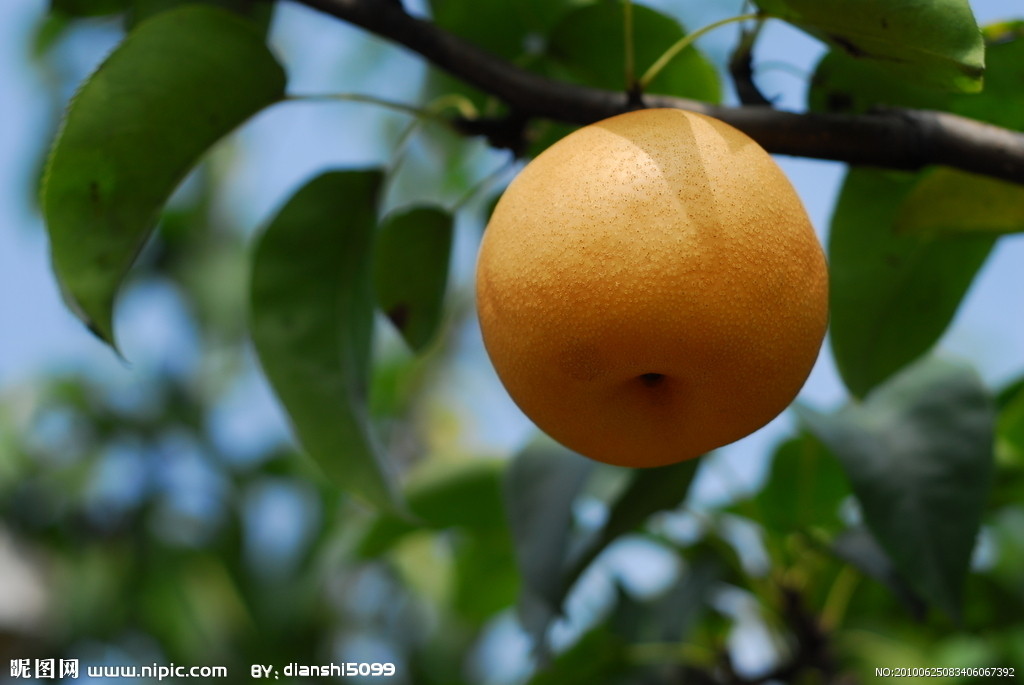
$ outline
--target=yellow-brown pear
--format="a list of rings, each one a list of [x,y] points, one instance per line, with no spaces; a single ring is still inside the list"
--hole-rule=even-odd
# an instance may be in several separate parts
[[[725,123],[702,115],[669,108],[630,112],[581,128],[553,145],[526,166],[500,198],[485,232],[478,260],[477,301],[484,342],[495,369],[514,401],[542,430],[567,447],[593,459],[622,466],[651,467],[687,460],[751,434],[785,409],[802,387],[818,355],[828,318],[827,269],[824,255],[800,200],[780,168],[756,142]]]

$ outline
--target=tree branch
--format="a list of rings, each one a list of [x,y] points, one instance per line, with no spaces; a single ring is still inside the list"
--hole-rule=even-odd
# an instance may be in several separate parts
[[[747,133],[770,152],[895,169],[914,169],[937,164],[1024,184],[1024,135],[946,112],[889,108],[865,114],[817,113],[793,113],[762,106],[722,106],[663,95],[644,95],[645,106],[680,108],[713,116]],[[520,68],[423,19],[407,14],[399,3],[376,0],[294,0],[405,46],[459,79],[504,101],[520,117],[538,117],[583,125],[637,108],[625,94],[551,80]]]

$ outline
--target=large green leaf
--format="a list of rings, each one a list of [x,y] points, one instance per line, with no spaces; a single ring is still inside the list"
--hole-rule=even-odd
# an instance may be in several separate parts
[[[760,524],[773,532],[784,535],[814,527],[837,529],[840,525],[839,511],[841,502],[849,493],[849,487],[840,465],[813,436],[803,433],[784,442],[774,452],[767,481],[755,498]]]
[[[981,34],[967,0],[782,0],[758,0],[757,4],[768,13],[783,19],[842,49],[855,58],[876,62],[887,71],[924,85],[962,92],[975,92],[981,89],[985,63],[985,52]]]
[[[966,291],[992,248],[992,239],[983,237],[943,240],[925,236],[897,234],[893,228],[904,199],[916,181],[913,175],[867,169],[852,169],[845,179],[833,217],[829,242],[831,282],[831,344],[840,374],[853,395],[862,396],[908,363],[924,354],[939,338],[952,319]]]
[[[882,105],[941,110],[947,109],[952,98],[949,92],[937,90],[913,80],[903,79],[887,70],[885,64],[858,59],[839,49],[833,49],[826,53],[816,66],[807,94],[808,108],[814,111],[866,112],[875,107]]]
[[[949,168],[939,168],[925,174],[906,199],[896,220],[896,228],[902,232],[932,235],[988,234],[993,235],[1024,231],[1024,189],[1021,185]],[[992,26],[985,29],[988,39],[986,81],[984,90],[980,93],[952,96],[946,108],[958,114],[1019,131],[1024,130],[1024,90],[1020,87],[1024,79],[1024,21]]]
[[[960,615],[962,588],[981,521],[982,512],[992,485],[994,414],[993,402],[974,371],[958,364],[929,360],[913,366],[873,393],[864,403],[854,404],[831,416],[800,407],[801,420],[840,458],[861,507],[866,525],[904,578],[911,579],[921,594],[953,617]]]
[[[277,214],[259,241],[254,258],[251,288],[251,335],[266,375],[288,414],[301,446],[339,487],[385,509],[393,506],[397,499],[366,415],[374,308],[370,278],[370,264],[378,194],[383,175],[376,171],[338,171],[322,174],[300,189]]]
[[[627,89],[625,69],[625,41],[623,25],[623,9],[620,3],[600,3],[577,9],[567,14],[551,33],[546,53],[550,70],[556,75],[588,86],[623,91]],[[716,68],[692,45],[674,58],[649,85],[648,91],[687,97],[709,102],[719,102],[721,94]],[[637,79],[668,49],[687,33],[675,19],[637,4],[633,9],[635,62]]]
[[[944,167],[940,167],[925,173],[904,200],[894,220],[894,229],[900,233],[925,236],[955,236],[968,235],[991,236],[1024,231],[1024,186],[1014,183]]]
[[[915,618],[921,619],[926,615],[927,606],[915,592],[911,585],[897,570],[888,556],[868,530],[862,526],[857,526],[844,531],[833,540],[830,549],[839,558],[849,563],[890,590],[893,594]]]
[[[954,94],[938,92],[898,77],[875,64],[855,59],[839,51],[832,51],[824,57],[817,67],[808,96],[809,107],[819,110],[863,111],[881,105],[945,110],[1008,128],[1024,129],[1024,92],[1019,86],[1024,76],[1024,23],[998,24],[985,30],[988,39],[986,81],[983,92],[970,94]],[[902,233],[928,235],[996,235],[1024,230],[1024,189],[1019,185],[948,168],[936,168],[922,173],[915,187],[908,193],[894,221],[894,228]]]
[[[833,276],[832,344],[843,378],[855,394],[862,394],[932,346],[946,328],[996,236],[1024,228],[1024,190],[1018,185],[942,167],[911,176],[860,170],[850,173],[834,217],[830,253]],[[820,62],[808,97],[811,108],[862,110],[878,105],[938,108],[1010,128],[1024,127],[1024,94],[1018,85],[1024,77],[1024,23],[1006,23],[987,28],[988,53],[985,91],[973,94],[929,93],[918,85],[834,52]]]
[[[421,351],[435,336],[441,320],[443,300],[446,288],[452,240],[453,218],[447,211],[431,207],[418,207],[385,217],[380,228],[374,258],[374,283],[378,305],[396,327],[413,351]]]
[[[177,185],[211,145],[261,109],[283,98],[285,74],[252,24],[228,12],[203,6],[191,6],[165,13],[139,25],[85,83],[71,103],[49,159],[43,183],[42,206],[50,238],[53,265],[69,306],[97,335],[114,345],[113,305],[123,279],[154,228],[161,208]]]

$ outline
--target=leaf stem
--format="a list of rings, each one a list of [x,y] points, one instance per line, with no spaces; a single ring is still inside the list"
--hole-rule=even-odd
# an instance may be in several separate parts
[[[462,118],[471,120],[479,117],[479,113],[474,103],[467,97],[458,93],[450,93],[439,96],[428,104],[426,110],[435,115],[447,109],[455,109]]]
[[[489,187],[494,183],[511,168],[516,164],[516,158],[513,154],[509,159],[505,161],[494,170],[487,174],[465,192],[451,207],[449,211],[453,214],[457,213],[461,209],[482,191]]]
[[[649,67],[640,80],[640,89],[646,89],[649,85],[667,65],[671,60],[688,47],[697,39],[716,28],[732,23],[753,19],[764,19],[770,16],[762,13],[749,13],[726,18],[708,25],[681,38],[667,50]]]
[[[830,589],[820,616],[821,625],[826,630],[834,630],[841,622],[848,607],[853,593],[859,581],[860,575],[856,569],[850,566],[844,566],[837,576]]]
[[[431,115],[429,111],[408,104],[384,99],[369,95],[354,93],[329,93],[325,94],[290,94],[285,97],[285,101],[341,101],[371,104],[418,117],[426,117]]]

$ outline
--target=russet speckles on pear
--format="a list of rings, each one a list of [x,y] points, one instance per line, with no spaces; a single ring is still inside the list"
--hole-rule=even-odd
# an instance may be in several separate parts
[[[524,169],[498,203],[484,237],[478,263],[478,305],[485,344],[501,380],[522,410],[555,439],[593,459],[624,465],[654,466],[690,458],[755,431],[788,405],[811,370],[827,321],[827,275],[823,254],[797,196],[773,160],[755,142],[719,121],[676,110],[643,110],[585,127],[552,146]]]

